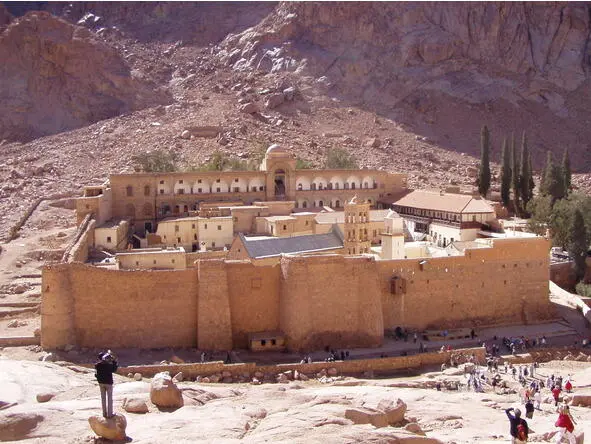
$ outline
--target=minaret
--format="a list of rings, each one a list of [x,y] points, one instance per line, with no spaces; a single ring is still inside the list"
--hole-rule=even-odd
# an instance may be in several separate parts
[[[350,202],[345,203],[344,208],[345,221],[344,222],[344,246],[345,254],[352,255],[356,255],[366,253],[370,253],[370,242],[368,232],[370,204],[364,200],[359,200],[355,195]]]

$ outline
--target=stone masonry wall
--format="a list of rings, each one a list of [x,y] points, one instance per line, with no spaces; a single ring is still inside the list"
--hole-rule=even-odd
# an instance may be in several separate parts
[[[385,328],[390,328],[398,326],[414,329],[463,327],[501,323],[519,323],[552,318],[552,311],[548,296],[549,260],[549,240],[538,238],[525,241],[509,239],[494,240],[494,248],[467,250],[465,256],[427,259],[422,268],[419,259],[379,261],[380,284]],[[402,294],[390,294],[390,282],[391,276],[398,276],[405,280],[406,292]]]
[[[288,338],[288,348],[299,350],[322,348],[326,346],[337,348],[371,347],[381,345],[383,337],[383,324],[377,274],[376,262],[372,259],[363,257],[349,258],[339,255],[307,256],[284,256],[281,261],[282,274],[281,289],[280,324],[282,330]]]
[[[197,345],[197,269],[167,271],[138,271],[108,270],[77,263],[73,264],[56,264],[43,269],[42,345],[49,348],[60,347],[69,344],[85,347],[132,347],[153,348],[173,346],[182,347],[193,347]]]

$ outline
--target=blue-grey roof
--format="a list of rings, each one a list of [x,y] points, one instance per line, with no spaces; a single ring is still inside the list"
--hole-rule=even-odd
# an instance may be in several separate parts
[[[250,240],[242,234],[239,234],[250,258],[258,258],[278,256],[284,253],[298,253],[318,251],[343,248],[343,241],[334,230],[325,234],[318,234],[289,237],[282,237]]]

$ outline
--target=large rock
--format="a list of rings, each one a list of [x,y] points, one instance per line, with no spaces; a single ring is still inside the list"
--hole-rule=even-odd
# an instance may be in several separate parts
[[[384,399],[379,402],[376,409],[383,411],[387,416],[389,425],[394,425],[402,423],[404,420],[404,416],[407,410],[407,406],[401,399],[397,399],[396,402],[389,399]]]
[[[123,409],[130,413],[147,413],[149,410],[146,402],[144,399],[136,398],[126,398],[123,403]]]
[[[37,393],[36,398],[37,402],[42,403],[47,402],[52,399],[55,395],[54,393],[48,392]]]
[[[386,427],[389,425],[388,416],[382,411],[374,409],[366,408],[350,408],[345,411],[345,417],[350,420],[357,424],[371,424],[377,427]]]
[[[178,408],[183,406],[183,400],[182,393],[176,385],[168,372],[163,372],[156,374],[152,380],[150,388],[150,399],[152,403],[159,407],[168,408]]]
[[[126,440],[126,430],[127,422],[125,416],[116,413],[112,418],[105,418],[102,416],[92,416],[88,419],[90,426],[94,433],[103,438],[110,440]]]
[[[570,402],[572,406],[576,406],[591,407],[591,394],[573,394],[571,397],[571,402]]]
[[[0,413],[0,441],[15,441],[25,439],[37,426],[39,422],[43,421],[44,417],[38,414],[20,412],[22,413]]]

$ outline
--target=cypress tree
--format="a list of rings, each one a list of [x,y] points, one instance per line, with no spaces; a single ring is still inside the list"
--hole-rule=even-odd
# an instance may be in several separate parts
[[[569,156],[568,149],[565,149],[562,161],[562,166],[564,193],[565,197],[568,194],[571,186],[571,180],[572,176]]]
[[[530,185],[531,183],[530,178],[532,177],[530,160],[530,156],[527,144],[526,132],[523,132],[522,139],[522,143],[520,165],[521,168],[519,181],[520,189],[520,195],[522,202],[524,211],[527,206],[527,204],[531,198],[532,191],[530,189]]]
[[[519,200],[520,192],[520,179],[519,172],[520,174],[520,169],[515,142],[514,136],[512,134],[511,147],[511,151],[512,163],[511,167],[512,171],[512,186],[515,212],[518,214],[520,211],[520,198]]]
[[[528,180],[529,184],[529,189],[528,202],[529,202],[533,199],[534,195],[535,182],[533,176],[533,170],[532,165],[531,154],[530,152],[528,156],[529,176]]]
[[[511,169],[511,158],[507,141],[507,137],[503,140],[502,151],[501,181],[501,198],[504,206],[508,208],[510,201],[510,191],[512,174]]]
[[[491,177],[489,156],[490,136],[489,131],[486,125],[481,129],[481,156],[479,173],[478,180],[478,184],[479,194],[486,198],[487,193],[490,188],[491,181]]]
[[[541,193],[552,197],[552,205],[556,200],[561,199],[565,196],[564,177],[563,169],[561,165],[557,165],[553,163],[552,153],[548,151],[546,167],[545,167],[541,191]]]
[[[581,280],[584,276],[586,267],[586,259],[588,246],[586,229],[583,216],[580,210],[576,209],[572,219],[572,222],[569,230],[570,234],[570,238],[568,244],[568,251],[575,263],[575,269],[577,273],[577,277]]]

